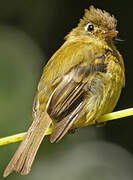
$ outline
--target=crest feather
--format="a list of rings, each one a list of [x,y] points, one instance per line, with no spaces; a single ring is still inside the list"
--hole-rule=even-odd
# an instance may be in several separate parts
[[[80,24],[79,22],[78,26],[83,26],[89,23],[89,22],[94,23],[94,24],[103,26],[108,29],[115,29],[117,24],[117,21],[113,15],[112,16],[107,12],[103,10],[103,11],[97,8],[97,9],[93,7],[95,6],[90,6],[89,10],[87,9],[85,9],[85,13],[82,20],[81,18],[80,20]]]

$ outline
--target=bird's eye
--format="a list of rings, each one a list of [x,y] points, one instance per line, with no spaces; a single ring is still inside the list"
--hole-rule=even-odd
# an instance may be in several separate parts
[[[94,25],[92,24],[88,24],[85,28],[86,31],[92,32],[94,29]]]

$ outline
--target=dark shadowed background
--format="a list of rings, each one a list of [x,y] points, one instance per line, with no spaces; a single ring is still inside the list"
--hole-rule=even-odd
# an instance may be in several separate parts
[[[97,0],[92,1],[84,0],[77,1],[73,0],[69,1],[65,0],[40,0],[36,1],[28,0],[8,0],[4,1],[0,0],[0,5],[0,137],[11,135],[26,131],[32,122],[31,112],[32,114],[32,104],[36,90],[42,71],[43,67],[55,51],[62,45],[64,36],[74,27],[76,26],[79,20],[84,15],[84,9],[89,7],[92,4],[97,7],[106,10],[115,15],[118,20],[118,29],[120,33],[120,38],[126,40],[117,45],[125,60],[126,74],[126,85],[122,93],[119,101],[115,110],[118,110],[133,107],[133,50],[133,14],[132,5],[130,0],[125,1],[117,0],[106,1],[104,0],[99,1]],[[21,176],[14,173],[6,179],[13,180],[39,180],[43,179],[56,180],[64,180],[68,179],[73,180],[122,180],[133,180],[133,174],[133,117],[129,117],[113,121],[108,123],[105,127],[99,128],[92,126],[79,129],[74,135],[66,135],[60,143],[56,144],[50,144],[47,137],[42,143],[29,176]],[[0,147],[0,179],[2,179],[2,173],[18,146],[18,143]]]

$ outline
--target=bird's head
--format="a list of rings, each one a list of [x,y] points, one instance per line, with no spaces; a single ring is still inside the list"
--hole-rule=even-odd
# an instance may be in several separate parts
[[[103,10],[103,11],[99,9],[94,8],[94,6],[90,6],[89,10],[87,9],[85,9],[85,13],[82,19],[80,19],[80,21],[77,27],[72,30],[66,37],[66,38],[73,37],[71,36],[79,38],[82,37],[87,37],[101,39],[107,40],[107,41],[117,36],[118,32],[117,30],[116,32],[117,21],[114,16],[112,16],[107,12]]]

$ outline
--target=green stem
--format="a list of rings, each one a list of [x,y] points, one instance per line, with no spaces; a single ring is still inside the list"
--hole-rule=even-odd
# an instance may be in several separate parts
[[[101,123],[109,121],[114,120],[121,118],[127,117],[128,116],[132,116],[133,114],[133,108],[127,108],[129,109],[122,110],[115,112],[109,113],[102,116],[101,117],[101,118],[96,122]],[[3,146],[11,143],[15,143],[23,140],[26,134],[26,132],[22,133],[20,133],[15,135],[9,136],[2,138],[0,138],[0,146]],[[50,135],[52,132],[52,128],[49,128],[48,133],[47,131],[46,135]],[[83,126],[87,126],[93,124],[94,124],[94,122],[89,122],[87,123]]]

